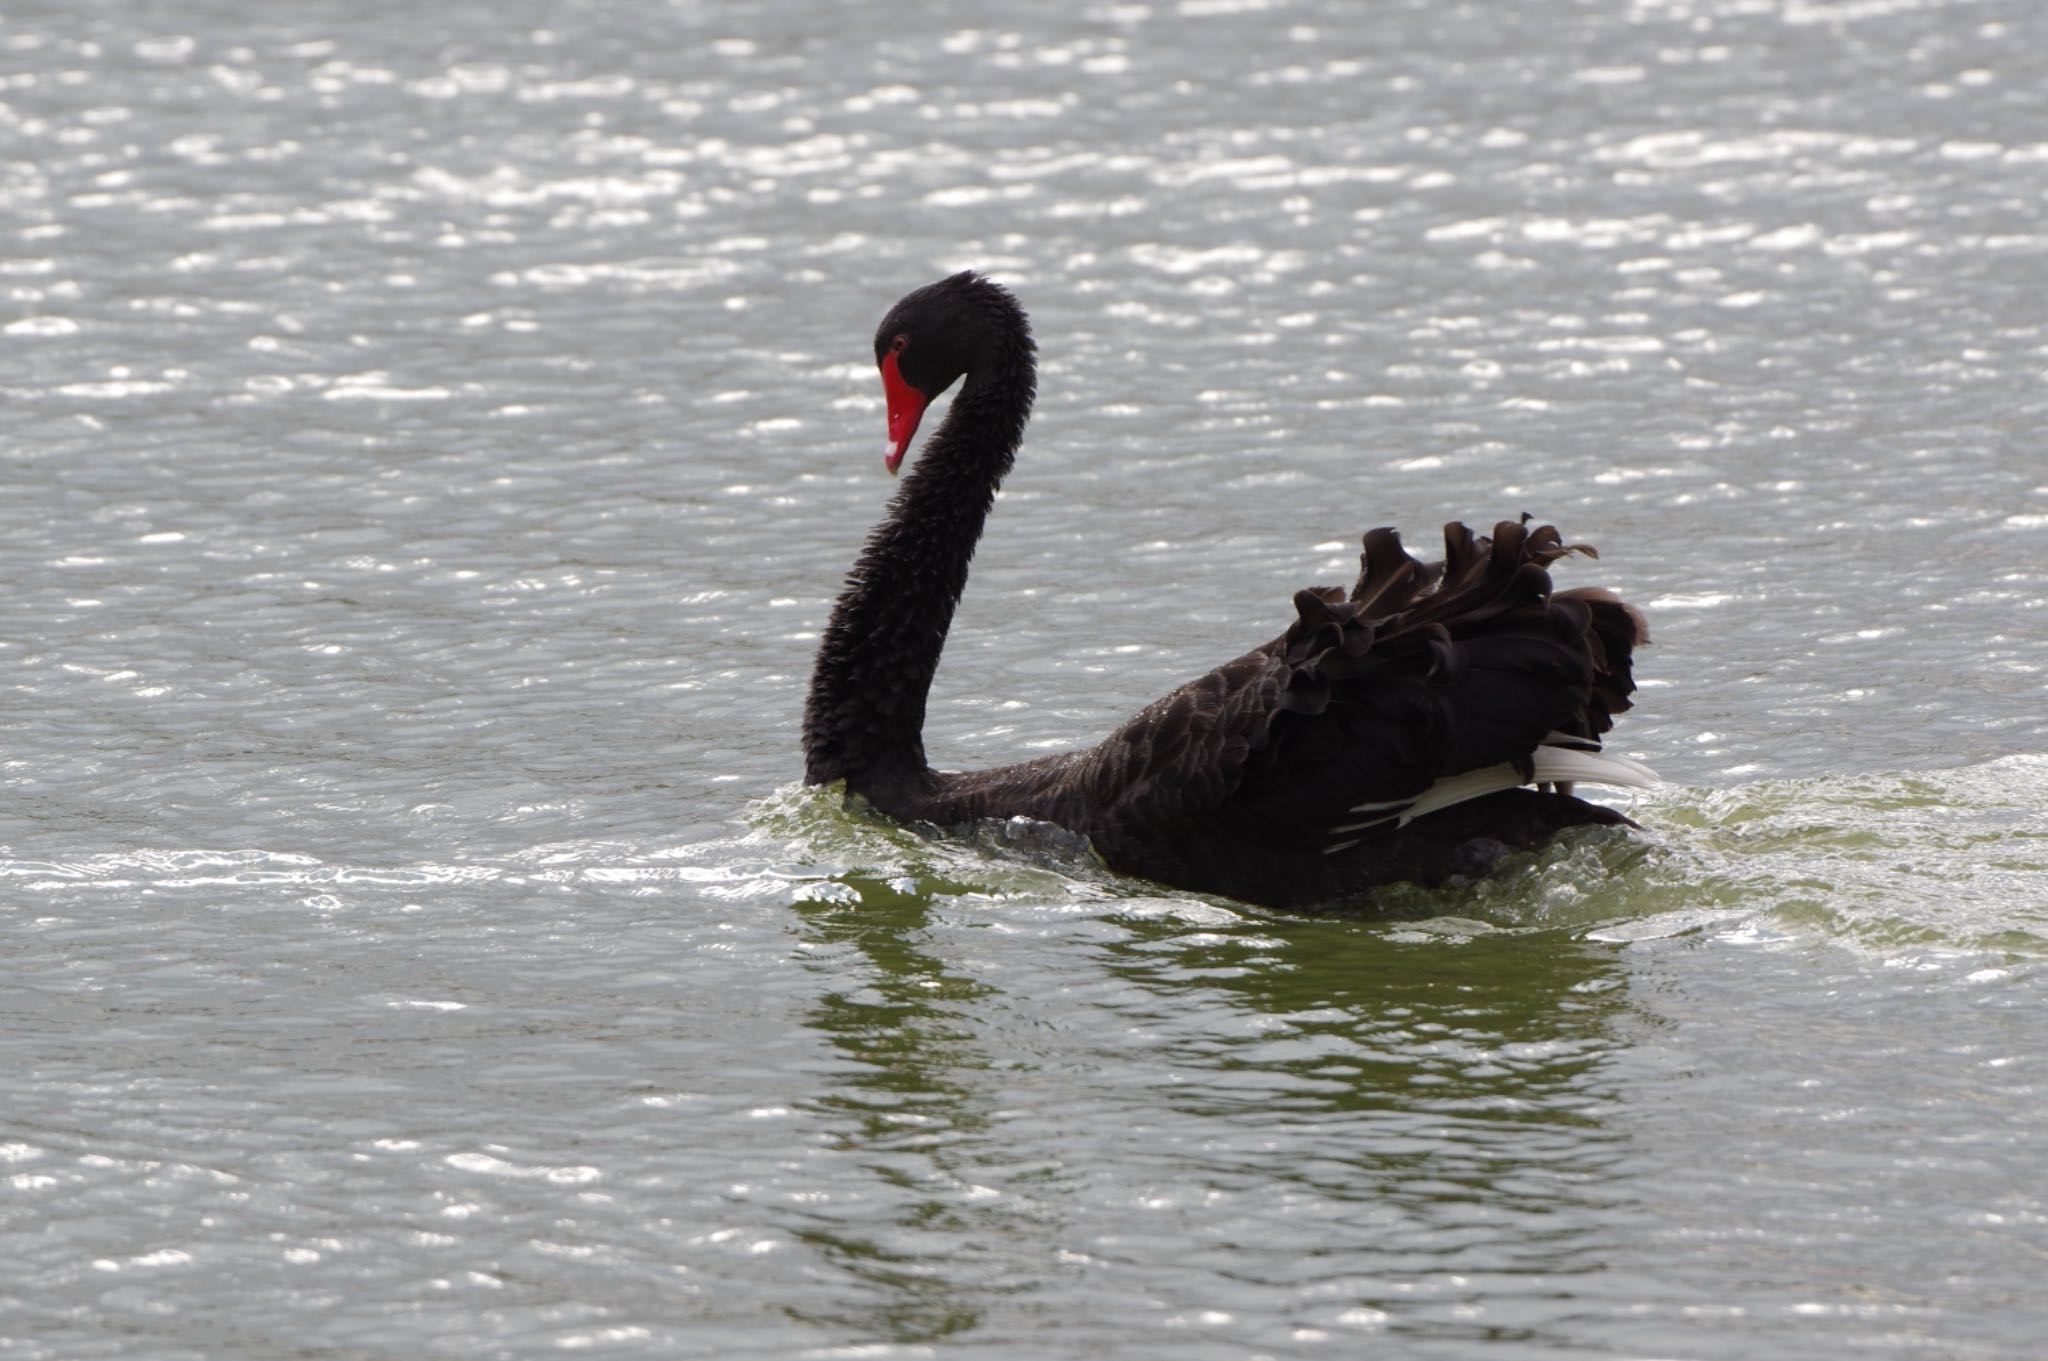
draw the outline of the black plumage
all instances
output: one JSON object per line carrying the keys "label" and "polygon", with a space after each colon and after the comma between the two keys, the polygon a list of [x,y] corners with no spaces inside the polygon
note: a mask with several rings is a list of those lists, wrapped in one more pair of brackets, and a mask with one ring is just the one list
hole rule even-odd
{"label": "black plumage", "polygon": [[885,815],[951,827],[987,818],[1032,817],[1084,835],[1112,869],[1178,886],[1281,907],[1361,903],[1375,886],[1406,879],[1428,884],[1484,870],[1506,850],[1538,844],[1570,825],[1625,823],[1620,814],[1570,795],[1570,780],[1649,784],[1649,771],[1599,753],[1599,738],[1630,704],[1632,648],[1647,640],[1640,613],[1601,589],[1553,591],[1549,567],[1573,552],[1554,528],[1507,520],[1483,537],[1456,523],[1445,526],[1445,561],[1431,566],[1410,557],[1391,528],[1367,533],[1356,586],[1298,591],[1293,622],[1280,637],[1165,695],[1093,748],[978,772],[933,771],[921,743],[927,693],[995,491],[1011,467],[1035,393],[1035,349],[1025,315],[1007,290],[970,271],[907,294],[885,318],[874,342],[890,403],[892,469],[907,447],[924,404],[964,377],[964,384],[848,576],[819,650],[804,721],[807,784],[841,781]]}

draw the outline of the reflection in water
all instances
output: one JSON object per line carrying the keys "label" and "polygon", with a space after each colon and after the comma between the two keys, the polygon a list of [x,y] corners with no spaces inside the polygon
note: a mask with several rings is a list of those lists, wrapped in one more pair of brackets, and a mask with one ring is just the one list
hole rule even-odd
{"label": "reflection in water", "polygon": [[[855,1070],[811,1105],[874,1182],[872,1194],[826,1207],[795,1231],[853,1284],[837,1316],[809,1319],[881,1341],[922,1342],[996,1327],[1010,1308],[1097,1291],[1125,1294],[1173,1318],[1293,1317],[1297,1329],[1417,1326],[1442,1339],[1483,1295],[1487,1336],[1545,1339],[1549,1278],[1600,1268],[1597,1228],[1616,1208],[1609,1175],[1620,1138],[1601,1123],[1610,1095],[1599,1076],[1627,1004],[1613,949],[1558,932],[1446,934],[1435,928],[1238,916],[1216,908],[1156,915],[1140,900],[1130,915],[1063,914],[1034,933],[903,881],[845,877],[861,905],[799,905],[815,970],[832,984],[808,1019]],[[1301,1242],[1300,1254],[1245,1253],[1244,1247]]]}
{"label": "reflection in water", "polygon": [[[855,992],[828,991],[819,999],[808,1022],[855,1065],[844,1082],[816,1097],[813,1106],[837,1133],[838,1145],[881,1185],[882,1219],[823,1218],[795,1232],[861,1287],[860,1298],[875,1301],[863,1312],[807,1319],[901,1342],[931,1341],[971,1329],[982,1317],[952,1273],[973,1266],[973,1237],[990,1232],[985,1214],[962,1214],[974,1200],[972,1181],[958,1175],[989,1131],[991,1099],[970,1077],[990,1066],[976,1047],[967,1008],[992,990],[949,970],[914,944],[928,925],[929,899],[878,880],[849,877],[841,881],[858,892],[862,906],[851,912],[815,903],[798,907],[816,945],[855,948],[871,966],[866,988]],[[829,953],[817,965],[827,978],[845,979],[844,962]]]}
{"label": "reflection in water", "polygon": [[[1764,1316],[1811,1302],[1777,1277],[1717,1274],[1716,1262],[1749,1260],[1760,1224],[1834,1221],[1847,1112],[1863,1098],[1875,1129],[1896,1118],[1890,1078],[1865,1083],[1836,1017],[1817,1033],[1798,976],[1809,943],[1850,973],[1868,949],[1921,971],[1952,954],[1959,983],[1894,975],[1933,1012],[1993,1004],[2013,962],[2038,955],[2041,762],[2013,758],[1961,771],[1668,790],[1641,812],[1648,834],[1568,840],[1462,891],[1389,893],[1390,920],[1308,919],[1172,898],[987,840],[928,840],[801,798],[780,809],[777,831],[799,841],[817,902],[800,905],[812,979],[806,1021],[844,1065],[808,1106],[848,1168],[819,1192],[798,1232],[824,1258],[823,1304],[802,1317],[865,1343],[1029,1337],[1061,1355],[1129,1354],[1134,1334],[1188,1355],[1284,1354],[1384,1333],[1410,1354],[1461,1357],[1490,1341],[1572,1351],[1594,1335],[1669,1344],[1710,1308]],[[1770,1195],[1725,1181],[1721,1133],[1775,1108],[1796,1143],[1769,1156],[1821,1170]],[[1657,964],[1785,950],[1774,985],[1743,963],[1740,1014],[1670,996]],[[1777,1057],[1780,1093],[1757,1107],[1748,1072],[1800,1016],[1801,1052]],[[1721,1037],[1719,1071],[1693,1072],[1705,1030]],[[1973,970],[1967,951],[2003,951],[2003,967]],[[1909,1294],[1916,1267],[1901,1261],[1887,1277]]]}
{"label": "reflection in water", "polygon": [[[1320,0],[919,6],[908,25],[821,0],[395,6],[15,0],[4,19],[0,682],[0,1276],[6,1361],[452,1355],[1110,1357],[1117,1359],[1683,1357],[2040,1356],[2048,939],[2048,478],[2042,462],[2047,101],[2033,0],[1372,5]],[[1657,636],[1622,743],[1682,786],[1643,804],[1644,850],[1595,845],[1416,909],[1545,930],[1458,941],[1408,927],[1251,918],[874,827],[788,794],[758,833],[732,837],[738,804],[795,780],[804,680],[841,566],[885,495],[868,327],[904,286],[973,264],[1027,287],[1048,360],[1045,401],[967,593],[928,717],[934,754],[970,766],[1057,750],[1264,636],[1295,586],[1345,578],[1367,526],[1536,511],[1601,544],[1599,579],[1647,601]],[[835,879],[849,906],[789,908],[790,880]]]}
{"label": "reflection in water", "polygon": [[[1543,1337],[1542,1309],[1522,1310],[1518,1326],[1504,1326],[1501,1297],[1544,1295],[1543,1278],[1599,1268],[1598,1225],[1613,1218],[1609,1174],[1622,1149],[1601,1120],[1612,1097],[1600,1077],[1627,994],[1613,951],[1557,932],[1456,935],[1355,924],[1278,919],[1256,922],[1256,931],[1191,933],[1154,920],[1110,952],[1114,971],[1144,989],[1129,1012],[1138,1025],[1178,1010],[1201,1021],[1164,1039],[1154,1055],[1167,1069],[1154,1097],[1189,1118],[1199,1138],[1162,1151],[1181,1171],[1197,1167],[1210,1188],[1268,1199],[1274,1208],[1249,1219],[1264,1236],[1287,1234],[1290,1217],[1355,1224],[1354,1244],[1262,1282],[1307,1293],[1329,1288],[1351,1316],[1383,1316],[1393,1332],[1430,1296],[1453,1308],[1489,1300],[1485,1337]],[[1247,1267],[1224,1238],[1191,1246],[1187,1257],[1243,1279]],[[1443,1338],[1446,1320],[1430,1308],[1429,1335]]]}

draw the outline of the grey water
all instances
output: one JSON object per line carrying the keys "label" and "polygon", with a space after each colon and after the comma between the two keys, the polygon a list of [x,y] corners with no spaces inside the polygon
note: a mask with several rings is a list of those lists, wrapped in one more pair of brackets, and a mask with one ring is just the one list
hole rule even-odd
{"label": "grey water", "polygon": [[[1075,5],[460,1],[428,7],[8,0],[0,44],[0,1351],[24,1361],[381,1356],[2034,1358],[2048,1329],[2048,457],[2048,33],[2028,0],[1544,0],[1516,5],[1160,0]],[[1016,288],[1039,332],[1042,401],[979,555],[930,708],[932,755],[960,767],[1087,743],[1161,691],[1278,632],[1298,586],[1346,579],[1365,528],[1539,515],[1602,553],[1559,570],[1642,603],[1655,636],[1613,746],[1671,781],[1630,806],[1643,834],[1572,839],[1465,890],[1392,890],[1382,918],[1309,919],[1172,894],[1005,833],[934,841],[801,790],[796,728],[812,650],[844,568],[889,495],[870,331],[900,292],[971,265]]]}

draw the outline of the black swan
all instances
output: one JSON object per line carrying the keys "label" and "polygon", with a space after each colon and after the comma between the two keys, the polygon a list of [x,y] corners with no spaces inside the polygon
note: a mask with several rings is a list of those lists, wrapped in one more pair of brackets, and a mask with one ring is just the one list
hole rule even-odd
{"label": "black swan", "polygon": [[803,721],[807,785],[839,781],[886,816],[945,827],[1023,816],[1084,836],[1111,869],[1181,888],[1282,908],[1364,904],[1375,886],[1406,880],[1428,885],[1487,870],[1507,851],[1538,844],[1571,825],[1630,824],[1621,814],[1572,796],[1572,781],[1647,786],[1657,780],[1644,766],[1600,753],[1599,737],[1630,704],[1632,648],[1648,640],[1641,614],[1603,589],[1553,592],[1548,565],[1574,551],[1553,527],[1503,521],[1489,538],[1447,524],[1445,563],[1429,566],[1410,557],[1391,528],[1367,533],[1356,586],[1300,590],[1285,634],[1164,696],[1092,748],[970,773],[931,769],[921,740],[928,693],[995,491],[1012,466],[1035,395],[1035,347],[1025,313],[1007,289],[969,270],[908,293],[887,313],[874,340],[887,403],[890,472],[899,467],[929,401],[966,379],[848,576],[819,648]]}

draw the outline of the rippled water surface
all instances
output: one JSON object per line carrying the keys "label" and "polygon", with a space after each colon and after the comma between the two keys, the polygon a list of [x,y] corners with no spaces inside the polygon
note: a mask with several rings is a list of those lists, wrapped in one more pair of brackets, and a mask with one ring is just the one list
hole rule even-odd
{"label": "rippled water surface", "polygon": [[[350,1356],[1655,1357],[2036,1357],[2048,1325],[2048,703],[2047,32],[2023,0],[1603,0],[1476,6],[1260,0],[1044,5],[458,3],[422,9],[18,0],[0,23],[0,1350],[21,1358]],[[1646,604],[1657,640],[1615,744],[1674,782],[1633,806],[1646,834],[1572,839],[1464,891],[1391,891],[1384,920],[1312,920],[1162,894],[1001,831],[947,843],[863,820],[798,787],[797,721],[812,648],[843,569],[889,491],[868,336],[898,293],[967,265],[995,271],[1031,308],[1044,355],[1039,412],[984,543],[930,710],[934,756],[963,767],[1089,741],[1158,692],[1279,631],[1294,588],[1345,576],[1364,528],[1539,513],[1603,552],[1566,570]]]}

